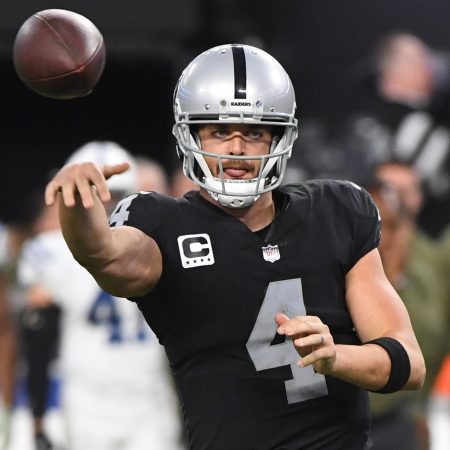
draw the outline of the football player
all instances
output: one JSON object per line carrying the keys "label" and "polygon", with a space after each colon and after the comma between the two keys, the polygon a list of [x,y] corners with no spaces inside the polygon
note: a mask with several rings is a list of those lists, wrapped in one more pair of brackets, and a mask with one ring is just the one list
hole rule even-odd
{"label": "football player", "polygon": [[188,436],[191,449],[239,450],[365,449],[370,422],[367,389],[385,393],[421,387],[425,373],[424,361],[403,303],[385,277],[377,248],[380,232],[379,214],[367,192],[351,182],[313,181],[291,186],[280,187],[297,133],[296,104],[292,82],[282,66],[268,53],[252,46],[236,44],[214,47],[195,58],[181,74],[174,93],[175,135],[186,176],[200,187],[178,199],[152,193],[133,194],[120,201],[109,220],[102,203],[110,200],[106,179],[127,170],[128,163],[101,166],[91,163],[65,165],[46,187],[46,204],[58,203],[64,236],[76,260],[87,269],[107,292],[135,301],[166,350],[180,393]]}

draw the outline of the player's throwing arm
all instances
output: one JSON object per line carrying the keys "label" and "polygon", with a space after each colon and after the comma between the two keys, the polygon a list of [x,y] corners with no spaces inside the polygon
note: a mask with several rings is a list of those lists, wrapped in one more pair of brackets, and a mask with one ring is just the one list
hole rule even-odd
{"label": "player's throwing arm", "polygon": [[102,288],[113,295],[121,297],[140,295],[149,291],[158,281],[162,271],[162,260],[160,251],[156,243],[137,228],[125,227],[110,228],[107,214],[102,202],[108,202],[111,197],[106,181],[110,176],[118,175],[127,170],[130,165],[126,162],[115,165],[105,165],[101,166],[88,162],[84,163],[69,164],[63,167],[47,185],[45,195],[46,204],[51,207],[59,196],[59,207],[60,221],[64,237],[75,259],[91,273]]}

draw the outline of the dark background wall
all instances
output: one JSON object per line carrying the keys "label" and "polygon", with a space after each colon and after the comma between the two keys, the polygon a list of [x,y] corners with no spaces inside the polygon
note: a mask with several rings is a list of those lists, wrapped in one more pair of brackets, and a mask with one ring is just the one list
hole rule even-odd
{"label": "dark background wall", "polygon": [[[172,119],[171,112],[172,92],[179,72],[197,53],[220,43],[243,41],[261,46],[273,54],[288,70],[296,88],[300,118],[318,117],[335,126],[348,112],[358,108],[360,99],[355,93],[355,87],[367,76],[373,43],[384,33],[396,29],[412,31],[431,45],[444,50],[450,50],[450,2],[446,0],[380,0],[376,2],[369,0],[285,0],[277,2],[258,0],[135,0],[128,2],[113,0],[77,0],[55,1],[33,0],[6,0],[0,16],[0,190],[2,197],[0,204],[0,220],[12,220],[23,216],[23,202],[29,191],[45,182],[50,170],[61,165],[77,147],[92,139],[111,139],[117,141],[136,154],[146,154],[161,161],[171,170],[177,165],[171,132]],[[33,13],[48,8],[60,8],[73,10],[90,18],[103,33],[107,45],[108,59],[104,74],[93,93],[85,98],[66,101],[46,99],[28,90],[15,75],[11,55],[15,34],[23,22]]]}

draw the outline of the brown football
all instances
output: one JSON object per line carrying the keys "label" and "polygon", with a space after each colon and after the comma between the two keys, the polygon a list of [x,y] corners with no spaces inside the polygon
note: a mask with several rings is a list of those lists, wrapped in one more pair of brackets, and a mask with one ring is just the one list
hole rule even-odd
{"label": "brown football", "polygon": [[91,92],[101,77],[105,66],[106,52],[103,36],[95,25],[87,18],[77,13],[61,9],[48,9],[36,13],[27,19],[20,28],[15,39],[13,51],[14,66],[19,77],[30,89],[44,96],[59,99],[71,99],[85,96]]}

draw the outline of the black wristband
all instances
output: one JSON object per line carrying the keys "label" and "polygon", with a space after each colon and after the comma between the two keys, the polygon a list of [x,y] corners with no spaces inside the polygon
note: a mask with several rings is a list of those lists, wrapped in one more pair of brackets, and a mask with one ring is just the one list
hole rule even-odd
{"label": "black wristband", "polygon": [[411,367],[409,357],[403,345],[396,339],[389,337],[381,337],[367,342],[364,344],[375,344],[384,348],[387,352],[391,361],[391,369],[388,381],[384,387],[378,390],[371,391],[377,393],[392,393],[401,390],[408,380],[411,372]]}

